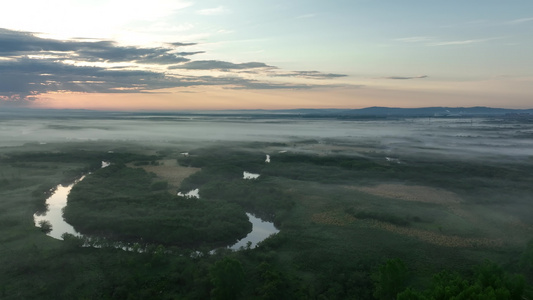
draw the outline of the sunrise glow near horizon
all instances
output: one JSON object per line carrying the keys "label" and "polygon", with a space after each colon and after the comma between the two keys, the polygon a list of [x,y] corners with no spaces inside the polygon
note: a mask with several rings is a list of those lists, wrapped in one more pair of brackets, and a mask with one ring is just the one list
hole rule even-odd
{"label": "sunrise glow near horizon", "polygon": [[509,108],[533,108],[533,1],[414,1],[410,0],[264,1],[211,0],[203,1],[157,0],[148,1],[98,0],[77,1],[55,0],[45,1],[21,0],[4,4],[0,13],[0,107],[58,108],[128,110],[270,109],[311,108],[359,108],[373,106],[409,107],[436,106],[487,106]]}

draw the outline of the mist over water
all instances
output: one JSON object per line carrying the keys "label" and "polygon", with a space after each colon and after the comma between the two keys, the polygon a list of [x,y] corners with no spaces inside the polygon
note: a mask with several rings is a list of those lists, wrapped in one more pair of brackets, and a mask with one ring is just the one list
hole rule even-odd
{"label": "mist over water", "polygon": [[[317,143],[344,144],[348,146],[371,145],[391,155],[420,154],[455,156],[461,158],[473,158],[505,155],[514,158],[521,158],[533,155],[533,124],[507,122],[500,119],[488,118],[415,118],[399,120],[352,120],[284,118],[261,119],[216,116],[212,117],[172,117],[158,118],[144,117],[89,119],[59,119],[45,118],[11,119],[0,123],[0,138],[5,146],[15,146],[37,141],[42,144],[55,142],[108,141],[140,142],[146,144],[166,146],[179,144],[188,145],[192,148],[208,143],[231,142],[281,142],[288,143],[304,140],[313,140]],[[292,150],[314,151],[308,148]]]}
{"label": "mist over water", "polygon": [[[517,262],[533,231],[531,210],[533,147],[533,123],[527,119],[495,118],[424,118],[347,120],[320,118],[313,119],[296,117],[242,118],[232,116],[194,117],[124,117],[117,118],[15,118],[0,120],[1,161],[0,184],[6,186],[3,208],[9,218],[2,223],[12,227],[22,239],[29,232],[16,220],[31,204],[43,212],[42,199],[57,184],[71,181],[82,173],[112,164],[110,168],[92,173],[73,191],[83,193],[84,198],[72,193],[66,219],[85,233],[84,224],[102,229],[102,236],[83,235],[87,240],[84,246],[113,247],[135,252],[147,252],[137,261],[120,257],[136,257],[122,251],[100,251],[110,262],[101,265],[101,271],[121,260],[128,263],[118,283],[136,266],[145,270],[145,259],[153,255],[157,272],[146,272],[150,284],[202,265],[209,271],[209,264],[235,250],[258,248],[234,253],[249,270],[261,270],[253,263],[268,259],[270,271],[287,267],[289,274],[308,273],[334,289],[345,284],[348,277],[335,275],[350,272],[363,276],[354,287],[367,289],[369,298],[373,288],[371,268],[381,259],[398,257],[417,278],[426,279],[451,266],[451,271],[469,272],[476,263],[495,258],[504,266],[510,259]],[[47,201],[47,215],[34,215],[35,225],[45,232],[51,227],[50,235],[58,240],[65,231],[77,235],[75,230],[63,220],[61,207],[65,206],[70,185],[58,185],[53,196]],[[69,253],[68,261],[84,266],[87,260],[69,254],[87,257],[88,249],[77,249],[80,241],[69,238],[62,242],[54,241],[34,228],[35,241],[60,245],[62,253]],[[53,256],[63,275],[64,257],[47,254],[39,257],[46,274]],[[95,198],[95,205],[79,206],[72,219],[69,214],[77,201],[90,203]],[[305,281],[297,278],[287,286],[296,289]],[[35,254],[35,243],[29,240],[26,252]],[[191,258],[189,269],[175,263],[179,257],[180,263]],[[174,266],[170,273],[160,273],[160,266]],[[10,251],[10,260],[19,259],[18,252]],[[20,266],[34,265],[21,258]],[[73,264],[73,274],[84,268]],[[314,292],[316,282],[305,285]],[[208,252],[217,257],[203,259]],[[344,299],[341,294],[327,298]],[[18,212],[11,210],[24,203]],[[21,181],[29,188],[19,188]],[[514,264],[506,270],[516,271]],[[342,295],[353,295],[353,289]],[[181,278],[194,278],[190,273]]]}

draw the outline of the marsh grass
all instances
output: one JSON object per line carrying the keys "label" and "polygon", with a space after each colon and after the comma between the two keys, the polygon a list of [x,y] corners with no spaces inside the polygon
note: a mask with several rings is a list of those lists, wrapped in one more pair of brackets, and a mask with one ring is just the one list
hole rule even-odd
{"label": "marsh grass", "polygon": [[156,174],[156,176],[169,184],[166,188],[170,192],[174,192],[179,189],[184,179],[201,170],[202,169],[190,167],[185,167],[178,164],[177,159],[166,159],[164,160],[158,160],[156,165],[150,165],[136,166],[132,163],[126,165],[132,167],[139,167],[143,168],[147,172]]}

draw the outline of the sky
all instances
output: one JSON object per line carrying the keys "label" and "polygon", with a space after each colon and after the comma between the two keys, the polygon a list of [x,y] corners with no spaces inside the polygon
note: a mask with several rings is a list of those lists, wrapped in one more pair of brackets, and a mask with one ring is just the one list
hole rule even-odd
{"label": "sky", "polygon": [[334,0],[330,1],[300,0],[283,1],[273,0],[149,0],[17,0],[4,3],[0,12],[0,107],[66,108],[112,110],[283,109],[300,108],[360,108],[374,106],[409,107],[444,106],[457,107],[486,106],[510,108],[533,108],[533,0],[452,0],[444,1],[422,0]]}

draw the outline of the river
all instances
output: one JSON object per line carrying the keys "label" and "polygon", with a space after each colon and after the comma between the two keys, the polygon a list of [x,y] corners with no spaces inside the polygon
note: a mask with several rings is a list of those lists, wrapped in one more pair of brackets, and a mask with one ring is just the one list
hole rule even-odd
{"label": "river", "polygon": [[[46,201],[48,209],[44,214],[34,214],[34,222],[36,227],[40,227],[40,221],[46,221],[50,223],[52,230],[47,235],[56,239],[62,240],[62,234],[67,233],[77,236],[83,236],[75,230],[72,225],[68,224],[63,217],[63,210],[67,204],[68,195],[73,186],[84,179],[85,175],[73,183],[67,186],[57,185],[53,193]],[[272,222],[268,222],[254,216],[250,213],[246,213],[253,226],[252,230],[247,236],[227,248],[234,250],[239,250],[241,246],[246,248],[248,242],[251,242],[251,248],[256,247],[258,243],[262,241],[271,235],[279,232]],[[109,164],[103,162],[102,167],[109,165]]]}

